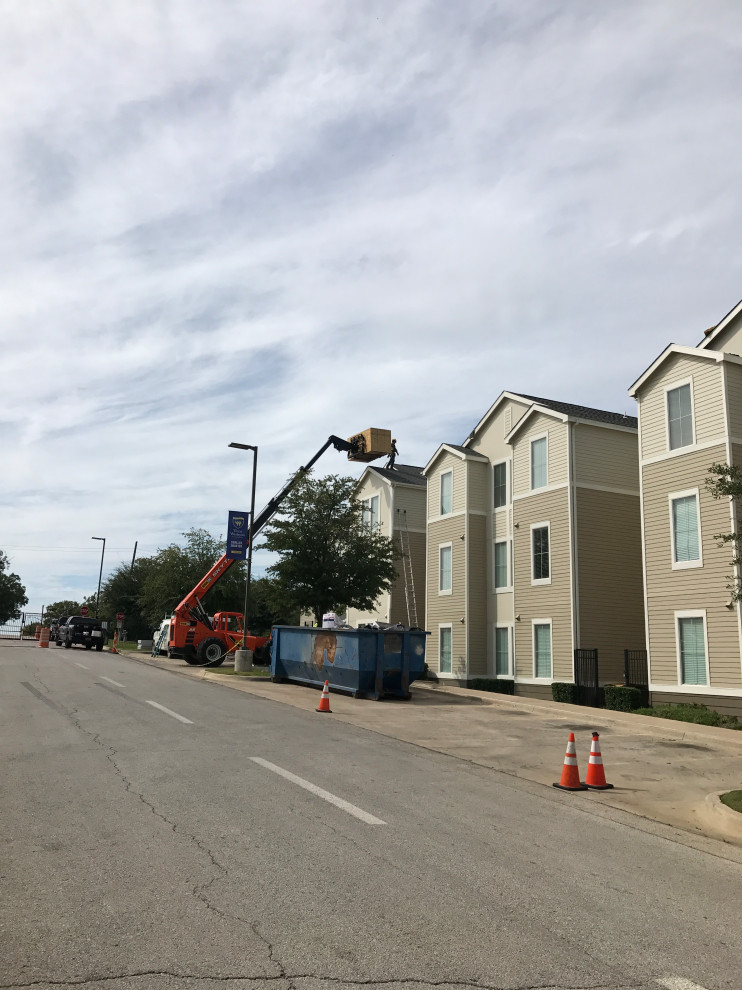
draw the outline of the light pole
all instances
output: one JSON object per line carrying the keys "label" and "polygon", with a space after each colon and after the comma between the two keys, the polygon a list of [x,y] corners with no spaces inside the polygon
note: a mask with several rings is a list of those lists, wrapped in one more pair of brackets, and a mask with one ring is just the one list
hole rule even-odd
{"label": "light pole", "polygon": [[102,541],[102,548],[100,569],[97,595],[96,602],[96,619],[98,618],[99,612],[99,600],[104,556],[105,550],[105,545],[106,541],[105,538],[97,537],[90,538],[94,540]]}
{"label": "light pole", "polygon": [[247,638],[249,594],[251,578],[251,569],[254,527],[256,482],[258,447],[254,445],[250,445],[233,442],[229,444],[229,447],[253,451],[253,469],[248,545],[247,554],[247,572],[244,604],[242,657],[235,655],[235,667],[236,671],[252,666],[252,654],[248,655],[246,637]]}

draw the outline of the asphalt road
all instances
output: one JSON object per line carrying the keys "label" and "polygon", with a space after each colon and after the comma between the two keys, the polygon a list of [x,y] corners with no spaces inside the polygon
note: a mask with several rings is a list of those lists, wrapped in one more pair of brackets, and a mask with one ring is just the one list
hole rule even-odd
{"label": "asphalt road", "polygon": [[742,985],[741,865],[695,848],[603,818],[555,791],[318,715],[168,673],[120,656],[0,644],[0,737],[3,837],[0,871],[0,987],[233,988],[406,987],[583,988],[739,990]]}

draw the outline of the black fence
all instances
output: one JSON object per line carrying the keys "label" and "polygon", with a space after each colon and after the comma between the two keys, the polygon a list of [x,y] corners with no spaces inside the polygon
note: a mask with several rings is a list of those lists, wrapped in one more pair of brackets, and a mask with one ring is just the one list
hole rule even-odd
{"label": "black fence", "polygon": [[574,670],[579,704],[595,707],[602,707],[603,700],[599,682],[599,665],[597,649],[574,649]]}
{"label": "black fence", "polygon": [[35,613],[25,612],[17,619],[10,620],[0,626],[0,639],[35,639],[35,627],[41,624],[42,618],[42,613]]}
{"label": "black fence", "polygon": [[648,688],[648,673],[647,650],[624,650],[624,682],[625,686]]}

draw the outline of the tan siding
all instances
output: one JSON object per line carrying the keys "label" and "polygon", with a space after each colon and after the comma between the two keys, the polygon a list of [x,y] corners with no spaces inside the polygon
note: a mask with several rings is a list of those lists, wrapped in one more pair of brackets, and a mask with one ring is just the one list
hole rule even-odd
{"label": "tan siding", "polygon": [[[643,469],[647,606],[650,635],[649,644],[652,682],[659,684],[677,684],[677,653],[674,612],[678,610],[706,609],[711,686],[741,688],[739,635],[736,609],[728,610],[731,550],[727,547],[718,548],[715,534],[729,532],[731,527],[728,501],[714,499],[703,489],[708,467],[712,462],[726,460],[725,447],[717,447],[646,465]],[[695,488],[699,489],[702,538],[703,567],[673,570],[671,564],[671,538],[669,493]]]}
{"label": "tan siding", "polygon": [[733,437],[742,438],[742,366],[725,362],[724,368],[727,380],[727,390],[729,409],[729,434]]}
{"label": "tan siding", "polygon": [[434,518],[440,516],[440,505],[441,475],[449,471],[453,471],[453,484],[452,509],[453,513],[464,511],[466,496],[466,462],[460,458],[450,453],[443,453],[438,460],[434,470],[428,480],[428,518]]}
{"label": "tan siding", "polygon": [[668,453],[666,405],[666,387],[673,387],[674,383],[691,378],[694,408],[694,437],[697,444],[705,443],[724,435],[724,410],[720,366],[706,358],[697,358],[687,355],[673,355],[641,390],[641,455],[644,459]]}
{"label": "tan siding", "polygon": [[644,649],[645,633],[639,497],[586,489],[578,489],[576,493],[576,541],[578,566],[579,648],[598,648],[601,683],[615,683],[623,678],[623,649]]}
{"label": "tan siding", "polygon": [[530,492],[530,440],[547,433],[548,438],[547,445],[548,458],[547,467],[547,481],[549,485],[564,483],[568,478],[568,441],[567,424],[542,414],[538,414],[531,418],[526,427],[513,439],[513,473],[514,477],[513,490],[515,496]]}
{"label": "tan siding", "polygon": [[467,619],[468,639],[469,675],[474,676],[487,674],[487,582],[486,521],[484,516],[469,515],[467,531],[469,582]]}
{"label": "tan siding", "polygon": [[[509,444],[505,442],[504,437],[516,424],[529,407],[527,403],[518,403],[511,400],[503,401],[497,412],[474,439],[470,446],[472,450],[485,456],[492,463],[508,459],[511,454],[511,449]],[[507,423],[507,413],[510,409],[510,424]]]}
{"label": "tan siding", "polygon": [[[421,626],[424,622],[425,608],[425,559],[426,541],[424,533],[413,532],[409,534],[409,557],[412,576],[412,584],[410,588],[410,613],[412,613],[412,600],[414,594],[414,600],[417,606],[417,624]],[[408,616],[407,597],[405,591],[405,585],[403,563],[400,558],[396,564],[398,571],[398,576],[392,587],[391,598],[389,608],[390,622],[395,623],[400,622],[405,625],[414,624],[414,615]],[[399,544],[399,533],[395,538]]]}
{"label": "tan siding", "polygon": [[424,532],[426,525],[426,489],[422,487],[416,488],[395,486],[394,485],[395,528],[402,514],[406,509],[406,517],[407,525],[410,530],[419,530]]}
{"label": "tan siding", "polygon": [[708,350],[721,350],[727,353],[738,354],[742,354],[742,322],[738,315],[709,347]]}
{"label": "tan siding", "polygon": [[488,462],[476,461],[468,461],[468,511],[485,512],[489,510],[492,501],[490,476],[491,472],[491,466]]}
{"label": "tan siding", "polygon": [[[438,643],[438,624],[449,621],[452,625],[452,671],[455,676],[465,677],[466,637],[465,623],[460,623],[466,612],[465,587],[465,542],[460,538],[465,530],[465,518],[460,516],[449,519],[445,518],[429,524],[427,545],[428,577],[426,625],[431,634],[431,668],[437,671]],[[439,545],[450,541],[452,545],[452,595],[439,595]]]}
{"label": "tan siding", "polygon": [[597,485],[638,492],[639,486],[638,436],[636,431],[630,433],[579,423],[572,427],[574,439],[574,453],[573,476],[576,483],[586,485]]}
{"label": "tan siding", "polygon": [[[532,620],[536,618],[552,618],[552,632],[553,680],[573,681],[568,492],[564,490],[539,494],[517,502],[514,507],[514,522],[518,527],[514,535],[515,587],[514,607],[521,620],[515,622],[516,652],[516,672],[518,676],[533,677]],[[551,585],[531,585],[531,523],[550,522],[550,541]]]}

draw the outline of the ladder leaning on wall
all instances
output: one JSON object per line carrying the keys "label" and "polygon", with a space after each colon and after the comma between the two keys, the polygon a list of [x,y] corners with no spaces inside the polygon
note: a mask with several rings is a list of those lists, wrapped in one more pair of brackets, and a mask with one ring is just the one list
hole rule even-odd
{"label": "ladder leaning on wall", "polygon": [[418,623],[413,572],[410,550],[410,542],[406,511],[397,509],[397,525],[402,553],[402,561],[408,624],[411,628],[418,627]]}

